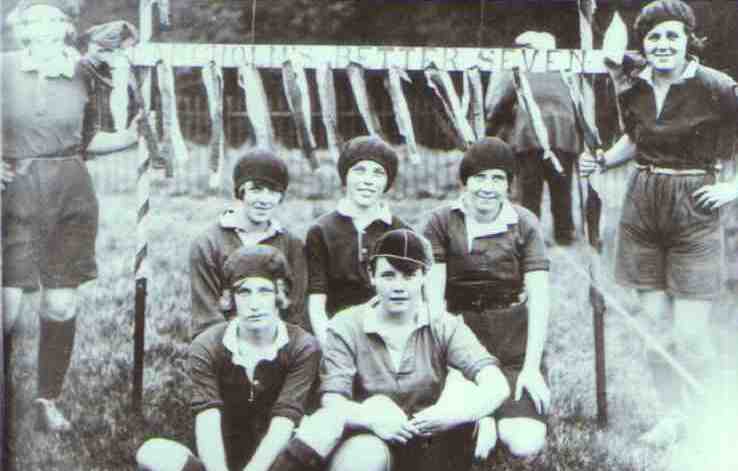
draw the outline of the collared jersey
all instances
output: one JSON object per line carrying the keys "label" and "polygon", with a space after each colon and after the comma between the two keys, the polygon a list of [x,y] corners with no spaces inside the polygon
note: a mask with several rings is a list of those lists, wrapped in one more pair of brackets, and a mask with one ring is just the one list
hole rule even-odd
{"label": "collared jersey", "polygon": [[637,146],[636,160],[640,163],[673,168],[714,168],[716,161],[732,156],[738,122],[738,104],[735,81],[725,74],[691,61],[680,80],[672,84],[659,111],[650,77],[652,73],[650,67],[630,78],[628,86],[619,95],[626,132]]}
{"label": "collared jersey", "polygon": [[327,294],[326,310],[329,317],[344,308],[366,302],[374,296],[374,290],[370,283],[368,272],[368,261],[370,253],[377,241],[382,235],[391,230],[409,227],[406,223],[388,212],[379,216],[370,223],[362,230],[357,229],[351,216],[340,211],[341,207],[320,217],[308,230],[305,247],[309,273],[307,294]]}
{"label": "collared jersey", "polygon": [[273,417],[285,417],[297,425],[303,416],[316,380],[320,361],[320,350],[316,339],[300,327],[286,323],[288,342],[278,349],[276,356],[273,360],[264,359],[258,362],[253,373],[253,380],[249,378],[244,367],[234,362],[233,353],[224,345],[224,339],[230,323],[223,322],[209,328],[193,341],[189,348],[188,371],[192,386],[191,408],[194,415],[211,408],[218,408],[221,412],[221,427],[229,463],[243,461],[243,455],[250,455],[266,432]]}
{"label": "collared jersey", "polygon": [[407,340],[399,365],[395,367],[385,341],[376,328],[377,302],[371,302],[352,307],[339,313],[328,324],[326,345],[320,372],[320,392],[340,394],[351,400],[360,402],[374,395],[380,394],[389,397],[408,415],[414,414],[434,404],[438,399],[445,383],[448,367],[452,367],[461,371],[467,379],[473,381],[481,369],[499,363],[480,343],[460,317],[453,316],[445,312],[430,316],[425,305],[419,313],[416,327]]}
{"label": "collared jersey", "polygon": [[447,264],[446,296],[452,296],[454,287],[460,288],[478,286],[480,282],[497,287],[501,292],[519,294],[523,287],[523,278],[526,271],[549,270],[549,262],[545,253],[545,245],[540,223],[532,212],[522,207],[505,202],[498,218],[500,223],[491,228],[487,234],[479,233],[469,242],[467,216],[460,201],[432,211],[423,231],[424,236],[431,242],[435,261]]}
{"label": "collared jersey", "polygon": [[27,159],[80,154],[94,133],[94,126],[91,121],[94,117],[88,106],[91,89],[91,81],[79,61],[75,61],[71,78],[64,73],[51,77],[42,77],[39,72],[28,65],[27,50],[2,53],[2,155],[4,159]]}
{"label": "collared jersey", "polygon": [[270,229],[259,237],[252,237],[242,229],[239,220],[241,212],[233,208],[224,212],[218,221],[193,241],[190,248],[190,270],[192,307],[191,338],[194,338],[210,326],[224,320],[224,314],[221,310],[220,299],[225,288],[223,284],[224,276],[223,267],[228,256],[247,242],[270,245],[280,250],[285,256],[289,264],[293,279],[289,294],[290,304],[286,320],[306,328],[308,323],[305,314],[305,294],[307,282],[307,265],[305,259],[303,242],[276,222],[270,223]]}

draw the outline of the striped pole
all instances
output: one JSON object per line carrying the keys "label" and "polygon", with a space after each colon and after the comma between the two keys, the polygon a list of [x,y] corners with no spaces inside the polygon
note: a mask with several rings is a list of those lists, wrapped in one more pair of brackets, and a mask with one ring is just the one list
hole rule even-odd
{"label": "striped pole", "polygon": [[[136,249],[134,265],[135,287],[134,318],[134,345],[132,399],[132,406],[134,413],[140,414],[142,410],[144,355],[144,346],[148,269],[148,233],[150,202],[151,153],[149,151],[144,133],[140,133],[138,149],[137,184],[136,190],[137,198]],[[144,68],[141,73],[141,88],[135,86],[138,104],[141,108],[141,120],[148,120],[148,111],[151,83],[151,74],[149,68]],[[153,0],[142,0],[140,4],[140,23],[141,41],[144,43],[150,41],[152,34],[152,14]]]}
{"label": "striped pole", "polygon": [[[5,362],[5,349],[4,340],[5,334],[3,296],[0,292],[0,335],[0,364],[0,468],[5,469],[9,469],[8,455],[6,457],[6,432],[7,428],[6,417],[6,410],[7,406],[6,395],[5,378],[7,373],[4,368]],[[0,217],[0,290],[2,286],[3,259],[2,254],[2,217]],[[0,192],[0,215],[2,212],[3,198],[4,188]],[[5,165],[1,161],[0,165]]]}

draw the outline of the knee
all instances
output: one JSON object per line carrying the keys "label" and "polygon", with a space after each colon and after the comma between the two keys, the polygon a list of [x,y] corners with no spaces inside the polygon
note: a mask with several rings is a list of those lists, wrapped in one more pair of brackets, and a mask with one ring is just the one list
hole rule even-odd
{"label": "knee", "polygon": [[136,455],[136,462],[139,471],[182,471],[192,455],[191,451],[184,446],[171,440],[155,438],[146,441],[139,449]]}
{"label": "knee", "polygon": [[323,457],[328,456],[337,446],[343,435],[345,424],[345,418],[341,412],[335,408],[321,408],[313,414],[303,418],[294,436],[307,445]]}
{"label": "knee", "polygon": [[513,455],[521,458],[533,456],[541,452],[545,445],[546,425],[540,421],[524,418],[517,419],[503,419],[498,423],[500,439],[508,448]]}
{"label": "knee", "polygon": [[386,443],[376,436],[371,434],[361,434],[352,437],[345,441],[339,448],[334,455],[329,466],[328,471],[360,470],[363,471],[389,471],[392,465],[390,449]]}
{"label": "knee", "polygon": [[46,290],[43,294],[41,316],[46,320],[57,322],[63,322],[71,320],[75,318],[77,309],[78,294],[77,289],[71,288],[57,289]]}

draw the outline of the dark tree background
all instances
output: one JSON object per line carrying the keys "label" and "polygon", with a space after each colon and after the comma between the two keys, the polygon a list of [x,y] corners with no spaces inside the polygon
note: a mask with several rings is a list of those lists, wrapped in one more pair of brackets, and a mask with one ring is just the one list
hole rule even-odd
{"label": "dark tree background", "polygon": [[[458,0],[454,1],[384,0],[170,0],[172,28],[159,32],[158,40],[185,42],[245,43],[368,44],[474,46],[499,47],[511,44],[516,35],[525,30],[544,30],[557,36],[559,47],[577,47],[579,42],[578,20],[575,0]],[[695,9],[700,27],[697,33],[710,39],[702,60],[707,64],[730,73],[734,77],[738,77],[738,51],[734,29],[738,21],[738,1],[689,1]],[[92,25],[115,19],[125,19],[137,25],[139,0],[81,0],[85,3],[79,23],[80,32]],[[629,26],[645,1],[615,0],[600,3],[596,16],[595,39],[597,45],[615,10],[620,11]],[[2,2],[4,17],[16,2],[7,0]],[[252,35],[252,8],[256,4],[255,28]]]}

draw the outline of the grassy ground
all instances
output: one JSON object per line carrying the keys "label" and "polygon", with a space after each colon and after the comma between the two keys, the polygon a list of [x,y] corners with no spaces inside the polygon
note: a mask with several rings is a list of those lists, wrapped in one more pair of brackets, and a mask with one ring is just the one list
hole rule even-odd
{"label": "grassy ground", "polygon": [[[203,159],[193,159],[184,170],[189,177],[172,182],[155,178],[152,189],[149,259],[151,270],[146,331],[146,363],[143,417],[133,415],[130,408],[134,284],[132,275],[136,205],[134,170],[136,155],[132,152],[98,159],[90,164],[101,202],[101,224],[97,243],[99,279],[84,287],[76,346],[70,372],[67,377],[62,405],[74,425],[74,431],[64,435],[43,435],[34,431],[30,405],[34,396],[38,322],[31,306],[18,327],[12,374],[10,445],[14,470],[98,470],[131,469],[136,448],[148,437],[163,436],[192,444],[192,420],[188,406],[188,388],[184,373],[189,319],[189,284],[186,252],[190,240],[213,220],[228,200],[207,190]],[[708,424],[682,446],[659,451],[641,446],[634,440],[658,414],[656,398],[642,360],[643,344],[614,313],[607,317],[606,330],[610,424],[606,430],[596,429],[591,314],[587,299],[587,282],[576,274],[576,267],[586,265],[587,251],[583,244],[568,248],[552,248],[552,311],[547,348],[547,361],[553,398],[547,449],[544,455],[530,462],[514,461],[501,451],[479,470],[628,470],[703,469],[705,457],[726,454],[736,440],[699,442],[711,428]],[[315,177],[299,177],[278,217],[301,236],[315,217],[332,208],[339,193],[337,180],[330,164]],[[454,166],[458,153],[430,155],[441,167],[402,170],[401,186],[433,177],[435,185],[412,195],[399,191],[391,198],[394,211],[412,224],[419,224],[421,215],[440,203],[435,197],[453,185],[453,173],[437,170]],[[617,289],[606,275],[604,287],[629,309],[635,308],[631,294]],[[735,320],[721,328],[729,340],[735,339]],[[710,416],[723,416],[729,410],[720,403]],[[291,154],[291,168],[305,165],[299,157]],[[608,249],[603,273],[610,273]],[[710,469],[738,469],[714,466]]]}

